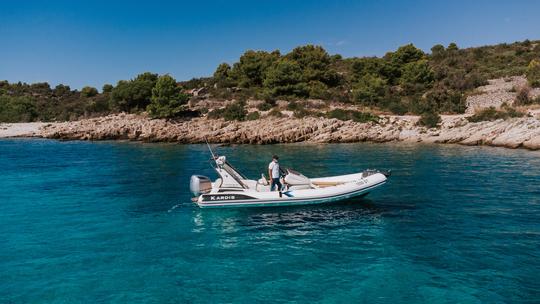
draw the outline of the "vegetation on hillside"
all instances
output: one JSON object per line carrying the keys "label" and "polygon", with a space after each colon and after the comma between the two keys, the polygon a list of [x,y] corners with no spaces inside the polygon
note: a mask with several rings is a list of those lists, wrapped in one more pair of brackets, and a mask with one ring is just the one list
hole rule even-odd
{"label": "vegetation on hillside", "polygon": [[514,108],[508,106],[508,105],[504,104],[500,109],[496,109],[495,107],[491,107],[478,111],[472,116],[468,117],[468,120],[472,122],[491,121],[501,119],[505,119],[525,116],[525,113],[519,111]]}
{"label": "vegetation on hillside", "polygon": [[[463,49],[452,43],[448,46],[434,45],[428,54],[409,43],[381,57],[344,58],[339,55],[330,55],[322,47],[312,45],[300,46],[285,54],[275,51],[271,52],[250,50],[241,55],[238,61],[232,64],[222,63],[216,69],[212,77],[195,79],[178,83],[169,75],[160,76],[149,72],[143,73],[130,80],[121,80],[115,85],[105,84],[100,92],[94,87],[84,87],[81,91],[71,90],[69,86],[61,85],[52,88],[46,83],[33,84],[0,82],[0,122],[70,120],[123,111],[130,112],[148,111],[151,116],[171,118],[184,114],[189,97],[187,90],[204,88],[207,96],[218,99],[239,101],[226,108],[210,111],[209,116],[238,120],[261,118],[261,113],[248,116],[244,101],[251,98],[267,101],[258,106],[259,111],[273,111],[271,115],[278,115],[275,100],[299,101],[305,99],[319,99],[328,103],[339,102],[361,105],[368,109],[398,114],[412,113],[422,115],[426,125],[436,125],[439,114],[464,113],[466,95],[479,86],[486,84],[488,79],[505,76],[526,75],[531,87],[540,86],[540,41],[527,41]],[[316,111],[300,107],[293,110],[295,117],[318,115]],[[337,115],[354,119],[360,114],[326,113],[327,116]]]}
{"label": "vegetation on hillside", "polygon": [[183,93],[177,85],[177,83],[175,79],[169,75],[163,75],[158,78],[155,85],[152,90],[151,102],[147,106],[147,110],[152,117],[161,118],[171,118],[179,115],[181,112],[185,110],[185,106],[189,99],[189,95]]}

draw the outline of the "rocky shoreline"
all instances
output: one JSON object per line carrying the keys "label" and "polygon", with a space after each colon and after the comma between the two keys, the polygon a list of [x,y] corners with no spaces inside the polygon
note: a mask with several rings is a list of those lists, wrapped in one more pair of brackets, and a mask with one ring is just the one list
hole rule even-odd
{"label": "rocky shoreline", "polygon": [[[316,143],[343,143],[368,141],[377,142],[403,141],[408,142],[449,143],[468,145],[483,145],[540,150],[540,107],[526,108],[527,117],[471,123],[466,118],[477,110],[492,106],[499,107],[503,104],[512,104],[517,96],[514,89],[527,83],[523,76],[510,77],[490,80],[488,85],[477,88],[478,93],[468,97],[466,115],[441,115],[442,121],[439,128],[430,129],[417,125],[419,116],[400,116],[382,115],[377,123],[362,123],[317,117],[295,118],[292,112],[283,110],[280,118],[265,114],[260,119],[248,121],[228,121],[204,117],[182,120],[151,119],[144,114],[117,114],[101,117],[68,122],[42,123],[26,123],[0,124],[0,137],[37,137],[66,140],[128,140],[148,142],[202,143],[206,140],[213,143],[244,144],[265,144],[307,142]],[[224,106],[224,102],[209,99],[198,102],[197,106],[206,109],[214,109]],[[540,96],[540,89],[535,89],[530,92],[531,99]],[[321,101],[309,101],[312,106],[327,106]],[[258,101],[251,101],[248,106],[251,110],[255,110]],[[278,102],[280,109],[286,108],[288,102],[284,101],[282,105]],[[332,104],[345,109],[351,105]]]}
{"label": "rocky shoreline", "polygon": [[316,143],[344,143],[368,141],[373,142],[388,142],[392,141],[442,143],[453,143],[467,145],[484,145],[540,150],[540,118],[530,117],[472,123],[467,120],[465,115],[453,115],[443,116],[440,128],[433,129],[417,126],[418,116],[383,116],[378,123],[361,123],[331,119],[311,117],[300,118],[286,117],[280,118],[268,117],[257,120],[240,122],[197,118],[181,121],[174,121],[159,119],[151,119],[144,115],[128,114],[119,114],[77,121],[40,124],[38,129],[26,134],[16,134],[15,136],[37,137],[66,140],[128,140],[150,142],[201,143],[206,140],[213,143],[244,144],[265,144],[307,142]]}

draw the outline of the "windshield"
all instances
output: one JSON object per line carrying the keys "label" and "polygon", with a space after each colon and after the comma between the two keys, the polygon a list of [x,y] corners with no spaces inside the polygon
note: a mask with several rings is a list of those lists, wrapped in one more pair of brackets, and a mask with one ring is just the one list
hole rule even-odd
{"label": "windshield", "polygon": [[233,167],[229,162],[225,162],[225,163],[223,166],[224,169],[236,179],[245,180],[247,180],[247,177],[245,176]]}

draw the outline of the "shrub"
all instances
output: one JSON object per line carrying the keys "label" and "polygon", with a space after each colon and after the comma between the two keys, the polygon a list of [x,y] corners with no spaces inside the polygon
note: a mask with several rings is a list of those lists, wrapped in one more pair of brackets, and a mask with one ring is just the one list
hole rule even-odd
{"label": "shrub", "polygon": [[309,82],[308,86],[309,90],[309,95],[311,98],[326,99],[329,97],[328,86],[325,84],[319,81],[315,80]]}
{"label": "shrub", "polygon": [[277,108],[273,108],[268,114],[268,116],[279,117],[277,118],[282,117],[284,116],[282,112]]}
{"label": "shrub", "polygon": [[470,122],[493,121],[499,119],[506,119],[516,117],[523,117],[525,114],[516,110],[516,109],[503,105],[499,111],[495,107],[491,107],[477,111],[474,115],[467,118]]}
{"label": "shrub", "polygon": [[293,111],[305,108],[305,104],[300,102],[292,101],[287,104],[287,109]]}
{"label": "shrub", "polygon": [[231,121],[235,120],[242,121],[246,120],[248,114],[245,108],[245,102],[241,101],[237,101],[231,104],[230,104],[224,108],[216,109],[213,110],[208,113],[208,118],[213,119],[217,119],[222,118],[227,121]]}
{"label": "shrub", "polygon": [[406,105],[400,102],[391,102],[387,107],[388,110],[397,115],[405,115],[408,111],[408,109]]}
{"label": "shrub", "polygon": [[439,87],[427,92],[425,100],[425,107],[424,111],[440,112],[451,113],[464,113],[466,109],[466,105],[464,96],[460,92]]}
{"label": "shrub", "polygon": [[441,121],[441,118],[439,114],[435,112],[431,111],[427,111],[422,114],[419,121],[418,122],[419,125],[425,126],[429,128],[436,128]]}
{"label": "shrub", "polygon": [[521,87],[517,92],[515,103],[515,105],[528,105],[532,103],[532,100],[529,98],[530,88],[526,87]]}
{"label": "shrub", "polygon": [[299,108],[293,112],[293,116],[297,118],[301,118],[309,116],[320,116],[320,113],[319,113],[312,111],[309,110],[305,108]]}
{"label": "shrub", "polygon": [[339,81],[339,77],[335,70],[330,66],[331,58],[324,48],[320,46],[310,45],[303,46],[297,47],[290,52],[284,58],[297,64],[301,71],[301,82],[310,84],[313,88],[313,94],[317,95],[317,94],[321,93],[321,88],[320,84],[324,84],[326,86],[335,86]]}
{"label": "shrub", "polygon": [[116,87],[111,91],[111,102],[114,107],[122,111],[135,111],[145,109],[151,100],[152,94],[152,90],[156,83],[158,78],[157,74],[147,72],[137,76],[136,78],[128,81],[123,80],[119,81]]}
{"label": "shrub", "polygon": [[245,102],[241,101],[237,101],[225,107],[223,111],[223,118],[228,121],[236,120],[241,121],[245,120],[247,114],[247,110],[245,108]]}
{"label": "shrub", "polygon": [[379,117],[370,113],[351,110],[338,109],[334,109],[326,113],[326,118],[334,118],[345,121],[350,120],[363,123],[368,122],[378,122]]}
{"label": "shrub", "polygon": [[529,64],[526,71],[526,75],[529,83],[532,87],[540,87],[540,60],[534,59]]}
{"label": "shrub", "polygon": [[382,77],[370,74],[367,74],[362,77],[359,80],[353,87],[353,94],[356,101],[362,104],[369,105],[373,106],[378,104],[381,100],[384,95],[387,86],[387,82]]}
{"label": "shrub", "polygon": [[280,59],[268,69],[264,82],[264,86],[271,96],[282,96],[303,97],[307,97],[309,94],[308,88],[306,83],[302,81],[302,69],[298,63],[292,60],[284,59]]}
{"label": "shrub", "polygon": [[[280,57],[280,53],[277,51],[270,53],[263,51],[258,51],[248,50],[240,57],[238,62],[234,64],[231,70],[226,73],[227,77],[237,82],[239,86],[247,88],[252,87],[259,87],[262,85],[269,68]],[[223,65],[218,73],[218,74],[222,73],[226,69]]]}
{"label": "shrub", "polygon": [[407,63],[403,68],[400,80],[400,85],[404,88],[406,92],[411,93],[422,91],[426,88],[430,88],[434,80],[434,73],[426,59],[418,61]]}
{"label": "shrub", "polygon": [[224,110],[223,108],[217,108],[219,109],[214,109],[208,112],[207,117],[210,119],[218,119],[223,118],[223,114]]}
{"label": "shrub", "polygon": [[167,74],[159,77],[154,88],[152,90],[151,103],[146,107],[150,115],[155,118],[171,118],[180,114],[184,109],[189,99],[188,95],[182,93],[175,79]]}
{"label": "shrub", "polygon": [[258,110],[263,111],[267,111],[273,108],[276,104],[277,103],[273,100],[268,100],[263,103],[261,103],[256,106]]}
{"label": "shrub", "polygon": [[84,97],[92,97],[97,95],[98,93],[97,89],[93,87],[87,86],[86,86],[82,88],[81,92],[81,96]]}
{"label": "shrub", "polygon": [[436,44],[431,48],[432,56],[436,58],[440,58],[444,56],[445,48],[444,46],[440,44]]}
{"label": "shrub", "polygon": [[217,68],[213,75],[213,79],[215,83],[215,85],[219,88],[224,88],[231,87],[237,84],[235,82],[232,78],[231,75],[231,69],[230,65],[226,63],[221,63]]}
{"label": "shrub", "polygon": [[257,111],[253,111],[255,112],[251,112],[247,114],[246,119],[247,120],[258,120],[260,117],[260,113]]}
{"label": "shrub", "polygon": [[400,47],[394,52],[390,54],[390,59],[392,63],[402,66],[408,63],[414,62],[418,61],[424,57],[424,52],[416,47],[412,43],[410,44],[404,45]]}
{"label": "shrub", "polygon": [[108,98],[106,95],[100,95],[93,97],[86,106],[85,109],[85,113],[88,114],[101,114],[108,113],[110,110],[110,106]]}
{"label": "shrub", "polygon": [[29,122],[34,120],[38,115],[36,108],[35,102],[31,99],[27,97],[22,97],[0,96],[0,122]]}
{"label": "shrub", "polygon": [[104,84],[102,88],[102,92],[104,93],[108,93],[112,92],[112,91],[114,87],[110,84]]}

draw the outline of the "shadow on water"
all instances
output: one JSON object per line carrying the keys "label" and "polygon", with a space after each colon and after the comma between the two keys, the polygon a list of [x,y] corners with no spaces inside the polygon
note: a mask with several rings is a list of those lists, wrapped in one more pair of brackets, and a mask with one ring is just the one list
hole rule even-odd
{"label": "shadow on water", "polygon": [[339,228],[352,224],[367,223],[365,224],[381,223],[387,217],[393,217],[413,207],[398,202],[373,200],[366,198],[354,198],[330,204],[316,205],[269,207],[237,208],[202,209],[194,206],[193,215],[196,226],[219,226],[223,223],[234,224],[241,226],[254,228],[258,230],[275,229],[313,229],[333,227]]}

